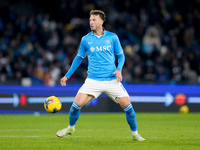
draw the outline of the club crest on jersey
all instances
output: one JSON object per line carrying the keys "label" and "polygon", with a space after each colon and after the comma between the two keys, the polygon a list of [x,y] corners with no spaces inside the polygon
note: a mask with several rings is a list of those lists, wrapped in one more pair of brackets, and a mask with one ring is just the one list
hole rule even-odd
{"label": "club crest on jersey", "polygon": [[94,47],[90,47],[90,51],[93,52],[95,51],[95,48]]}
{"label": "club crest on jersey", "polygon": [[106,40],[106,43],[109,44],[110,44],[110,40]]}

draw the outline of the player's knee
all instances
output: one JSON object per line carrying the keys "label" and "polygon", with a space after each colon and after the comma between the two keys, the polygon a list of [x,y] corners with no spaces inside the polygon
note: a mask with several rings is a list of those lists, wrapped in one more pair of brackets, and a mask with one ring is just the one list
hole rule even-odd
{"label": "player's knee", "polygon": [[116,100],[120,105],[123,109],[124,108],[129,104],[130,104],[130,100],[129,96],[125,96],[127,97],[117,97]]}
{"label": "player's knee", "polygon": [[93,99],[94,99],[94,96],[92,95],[82,93],[78,93],[75,98],[74,102],[80,106],[82,107],[87,103]]}

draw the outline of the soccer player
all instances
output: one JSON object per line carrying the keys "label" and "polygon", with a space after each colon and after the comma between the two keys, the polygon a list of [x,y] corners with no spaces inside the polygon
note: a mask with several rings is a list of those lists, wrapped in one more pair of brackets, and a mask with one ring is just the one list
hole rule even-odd
{"label": "soccer player", "polygon": [[[66,82],[79,66],[83,59],[87,54],[88,60],[88,66],[87,77],[85,82],[79,90],[70,109],[69,116],[69,125],[68,127],[58,131],[57,134],[58,137],[63,137],[68,134],[72,135],[75,130],[75,126],[80,114],[80,111],[83,106],[90,101],[98,97],[103,92],[107,94],[108,96],[122,107],[126,114],[126,118],[131,130],[134,140],[138,141],[142,141],[146,140],[139,134],[138,135],[137,126],[136,115],[131,103],[129,96],[127,92],[121,83],[122,79],[122,68],[124,64],[125,58],[122,48],[117,35],[114,33],[107,31],[103,28],[103,24],[106,19],[105,12],[98,10],[92,10],[90,13],[89,23],[90,23],[91,32],[86,35],[82,37],[80,46],[77,55],[74,59],[70,68],[64,77],[60,80],[61,86],[66,86]],[[118,64],[116,68],[115,61],[115,54],[118,58]]]}

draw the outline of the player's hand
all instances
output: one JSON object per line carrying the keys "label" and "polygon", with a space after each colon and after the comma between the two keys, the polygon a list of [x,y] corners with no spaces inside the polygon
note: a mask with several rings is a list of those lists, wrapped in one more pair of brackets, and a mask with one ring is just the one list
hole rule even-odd
{"label": "player's hand", "polygon": [[118,70],[117,70],[112,74],[115,74],[117,78],[115,79],[119,82],[123,81],[122,80],[122,73]]}
{"label": "player's hand", "polygon": [[64,76],[60,81],[60,83],[62,86],[66,86],[66,82],[68,79],[68,78]]}

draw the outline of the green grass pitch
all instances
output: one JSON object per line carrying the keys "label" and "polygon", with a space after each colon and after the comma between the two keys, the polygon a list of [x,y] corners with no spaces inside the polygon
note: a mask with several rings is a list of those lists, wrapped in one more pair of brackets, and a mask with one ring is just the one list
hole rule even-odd
{"label": "green grass pitch", "polygon": [[190,113],[185,115],[177,113],[137,113],[138,129],[139,133],[147,140],[138,142],[133,140],[124,113],[102,114],[81,114],[76,126],[76,131],[72,136],[68,136],[61,138],[56,137],[56,132],[68,125],[68,114],[56,114],[42,114],[38,116],[34,115],[1,115],[0,118],[1,122],[0,127],[0,150],[43,150],[47,149],[52,150],[134,150],[200,150],[200,113]]}

